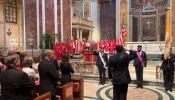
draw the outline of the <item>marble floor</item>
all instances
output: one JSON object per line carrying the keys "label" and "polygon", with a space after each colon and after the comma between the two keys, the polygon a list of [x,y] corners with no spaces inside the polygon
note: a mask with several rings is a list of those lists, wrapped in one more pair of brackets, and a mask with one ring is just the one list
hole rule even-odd
{"label": "marble floor", "polygon": [[[128,91],[127,100],[175,100],[175,88],[173,88],[173,92],[165,92],[163,87],[162,86],[146,85],[145,85],[143,89],[137,89],[135,85],[136,84],[130,84],[129,87]],[[84,83],[84,100],[112,100],[113,93],[112,88],[112,84],[110,82],[104,85],[98,85],[98,81],[92,80],[85,80]]]}

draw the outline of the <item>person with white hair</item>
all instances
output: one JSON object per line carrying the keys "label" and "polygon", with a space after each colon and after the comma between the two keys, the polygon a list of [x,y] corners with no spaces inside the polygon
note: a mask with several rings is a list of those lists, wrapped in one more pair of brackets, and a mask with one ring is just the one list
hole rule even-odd
{"label": "person with white hair", "polygon": [[30,57],[25,57],[22,63],[23,68],[22,71],[28,74],[29,78],[34,81],[35,79],[36,81],[39,77],[40,76],[36,74],[34,70],[29,67],[32,66],[33,62],[33,59]]}
{"label": "person with white hair", "polygon": [[16,54],[16,53],[15,49],[11,48],[8,50],[8,55]]}

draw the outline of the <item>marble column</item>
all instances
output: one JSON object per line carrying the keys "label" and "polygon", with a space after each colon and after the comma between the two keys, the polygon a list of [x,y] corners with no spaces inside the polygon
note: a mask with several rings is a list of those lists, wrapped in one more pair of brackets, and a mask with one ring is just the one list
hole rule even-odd
{"label": "marble column", "polygon": [[116,39],[119,39],[120,37],[120,0],[116,0]]}
{"label": "marble column", "polygon": [[133,22],[133,16],[131,15],[128,17],[130,18],[129,21],[129,26],[128,24],[129,28],[129,35],[130,33],[129,40],[127,41],[132,42],[133,32],[132,26]]}
{"label": "marble column", "polygon": [[160,41],[160,37],[159,26],[159,21],[160,23],[159,18],[159,12],[158,7],[156,13],[157,13],[156,18],[156,24],[157,22],[156,27],[156,37],[157,39],[155,40]]}
{"label": "marble column", "polygon": [[140,10],[139,15],[140,13],[139,18],[139,25],[138,23],[139,30],[138,37],[139,37],[138,41],[142,41],[142,10]]}
{"label": "marble column", "polygon": [[63,22],[63,33],[64,37],[63,35],[63,41],[68,42],[71,38],[71,23],[72,25],[71,20],[71,7],[72,3],[71,5],[71,0],[62,0],[62,8],[63,6],[62,10],[62,14],[63,20],[62,18]]}
{"label": "marble column", "polygon": [[24,49],[31,49],[31,46],[29,44],[29,39],[34,39],[34,47],[37,47],[37,33],[36,35],[37,31],[37,13],[36,0],[23,0],[25,8],[24,7],[25,16],[22,17],[25,18],[25,22],[23,26],[25,26],[25,30],[24,31],[25,35],[25,39],[24,37],[26,44],[26,48]]}
{"label": "marble column", "polygon": [[100,27],[99,19],[100,17],[99,18],[100,13],[99,8],[100,7],[97,0],[93,0],[95,1],[91,2],[91,6],[90,10],[91,8],[90,14],[90,18],[92,22],[93,20],[94,31],[95,35],[94,33],[92,37],[94,37],[91,39],[98,41],[100,40],[100,29],[99,31]]}
{"label": "marble column", "polygon": [[89,31],[89,40],[92,41],[92,31]]}
{"label": "marble column", "polygon": [[77,34],[77,39],[79,39],[79,35],[80,31],[79,33],[79,28],[75,29],[77,30],[76,36]]}
{"label": "marble column", "polygon": [[80,29],[80,41],[82,41],[82,29]]}

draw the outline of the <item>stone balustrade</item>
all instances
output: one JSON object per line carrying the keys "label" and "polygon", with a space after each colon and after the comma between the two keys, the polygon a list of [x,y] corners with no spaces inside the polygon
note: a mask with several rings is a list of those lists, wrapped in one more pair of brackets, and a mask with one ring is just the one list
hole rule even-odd
{"label": "stone balustrade", "polygon": [[75,25],[82,25],[86,26],[93,27],[93,22],[89,20],[84,19],[78,16],[74,16],[73,18],[72,16],[72,24]]}
{"label": "stone balustrade", "polygon": [[136,50],[137,50],[137,46],[140,45],[142,45],[142,50],[146,52],[148,54],[162,54],[164,51],[164,41],[154,41],[152,42],[126,42],[126,47],[124,48],[131,50],[129,49]]}

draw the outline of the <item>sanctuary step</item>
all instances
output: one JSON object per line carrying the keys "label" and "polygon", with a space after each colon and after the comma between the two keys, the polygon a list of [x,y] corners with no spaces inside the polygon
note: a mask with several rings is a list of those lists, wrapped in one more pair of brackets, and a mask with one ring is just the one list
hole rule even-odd
{"label": "sanctuary step", "polygon": [[[75,74],[72,76],[76,77],[80,76],[84,76],[85,79],[92,80],[99,80],[99,76],[97,67],[95,65],[91,64],[85,65],[87,64],[79,64],[81,65],[77,64],[79,65],[75,64],[77,65],[74,64],[73,67],[75,70]],[[143,74],[143,78],[144,84],[154,84],[154,85],[156,84],[163,85],[163,79],[162,77],[164,77],[160,74],[158,74],[162,76],[161,77],[161,78],[156,79],[156,65],[149,65],[145,68],[144,69]],[[132,83],[136,83],[136,79],[135,66],[134,68],[131,64],[129,67],[129,69],[131,77]],[[106,70],[106,80],[108,80],[108,75]],[[111,80],[107,81],[110,82],[110,81]]]}

